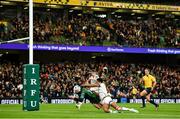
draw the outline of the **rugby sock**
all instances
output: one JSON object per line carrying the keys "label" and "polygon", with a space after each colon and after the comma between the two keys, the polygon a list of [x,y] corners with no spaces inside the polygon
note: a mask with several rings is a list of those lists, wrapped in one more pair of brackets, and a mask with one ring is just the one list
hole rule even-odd
{"label": "rugby sock", "polygon": [[120,108],[124,111],[128,111],[130,109],[125,107],[124,107]]}
{"label": "rugby sock", "polygon": [[149,102],[157,107],[157,105],[154,101],[154,100],[151,99]]}
{"label": "rugby sock", "polygon": [[144,96],[140,97],[142,98],[142,106],[145,107],[145,97]]}
{"label": "rugby sock", "polygon": [[121,111],[121,109],[118,105],[115,109],[119,111],[120,109]]}

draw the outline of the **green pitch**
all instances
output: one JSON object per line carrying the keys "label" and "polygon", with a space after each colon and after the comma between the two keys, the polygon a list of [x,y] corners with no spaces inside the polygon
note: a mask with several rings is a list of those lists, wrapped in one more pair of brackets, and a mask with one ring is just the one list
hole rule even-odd
{"label": "green pitch", "polygon": [[42,104],[39,111],[22,111],[22,105],[0,105],[0,119],[4,118],[5,119],[12,119],[10,118],[19,119],[29,119],[33,118],[40,119],[52,119],[59,118],[66,119],[64,118],[73,119],[80,119],[78,118],[85,119],[113,119],[117,118],[126,119],[172,119],[180,119],[180,107],[179,109],[180,104],[160,104],[160,106],[159,111],[155,111],[153,106],[147,103],[147,107],[142,109],[141,107],[140,109],[140,104],[119,104],[120,106],[131,107],[139,110],[141,112],[139,113],[124,112],[115,114],[104,113],[102,110],[98,110],[91,105],[90,104],[86,104],[82,105],[81,110],[76,109],[74,104]]}

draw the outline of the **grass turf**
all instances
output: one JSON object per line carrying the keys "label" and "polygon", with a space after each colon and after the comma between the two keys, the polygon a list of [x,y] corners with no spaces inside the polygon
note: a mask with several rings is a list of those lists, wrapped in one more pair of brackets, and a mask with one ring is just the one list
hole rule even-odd
{"label": "grass turf", "polygon": [[32,118],[41,119],[63,118],[74,119],[80,119],[78,118],[85,119],[113,119],[117,118],[122,119],[180,119],[180,107],[179,109],[180,104],[160,104],[160,107],[158,111],[155,111],[153,105],[147,104],[147,108],[140,108],[140,104],[118,104],[125,107],[131,107],[136,109],[140,111],[140,113],[133,113],[125,111],[121,113],[113,114],[105,113],[101,110],[98,110],[91,105],[90,104],[86,104],[82,105],[81,110],[77,110],[73,104],[42,104],[39,111],[22,111],[22,105],[0,105],[0,119],[12,119],[10,118],[17,119],[28,119]]}

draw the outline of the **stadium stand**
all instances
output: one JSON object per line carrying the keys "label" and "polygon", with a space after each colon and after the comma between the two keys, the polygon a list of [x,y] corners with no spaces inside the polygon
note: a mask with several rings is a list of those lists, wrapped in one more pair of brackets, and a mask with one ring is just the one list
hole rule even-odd
{"label": "stadium stand", "polygon": [[[76,13],[72,15],[67,20],[63,16],[52,15],[54,14],[48,16],[39,14],[35,14],[34,27],[34,38],[36,42],[40,43],[53,44],[51,43],[60,44],[65,44],[88,45],[104,45],[134,47],[169,47],[180,48],[180,36],[178,32],[180,26],[179,20],[174,20],[165,18],[157,19],[159,20],[153,19],[140,20],[134,19],[130,19],[108,18],[99,18],[92,15],[86,15],[80,14],[80,16]],[[9,22],[11,27],[5,27],[5,25],[1,24],[0,29],[1,32],[0,37],[1,40],[7,40],[25,37],[29,36],[28,35],[28,18],[26,15],[22,15],[13,19]],[[56,20],[53,19],[56,18]]]}
{"label": "stadium stand", "polygon": [[[64,63],[52,64],[54,63],[45,64],[41,64],[40,70],[41,94],[43,97],[52,98],[67,98],[67,96],[73,94],[73,88],[74,82],[75,77],[80,77],[82,82],[88,78],[88,72],[95,71],[99,73],[99,76],[104,78],[106,83],[110,90],[113,97],[117,97],[117,92],[120,91],[127,94],[131,97],[132,96],[130,92],[132,88],[128,88],[134,86],[140,91],[139,81],[142,76],[144,68],[148,67],[151,69],[151,73],[156,77],[158,82],[153,94],[157,98],[180,98],[180,83],[179,81],[180,77],[180,73],[177,66],[165,66],[161,65],[141,64],[126,64],[104,63],[95,63],[91,62],[87,63],[82,63],[62,62]],[[6,61],[6,62],[1,63],[0,76],[1,79],[0,84],[0,98],[22,98],[22,62],[16,63]]]}

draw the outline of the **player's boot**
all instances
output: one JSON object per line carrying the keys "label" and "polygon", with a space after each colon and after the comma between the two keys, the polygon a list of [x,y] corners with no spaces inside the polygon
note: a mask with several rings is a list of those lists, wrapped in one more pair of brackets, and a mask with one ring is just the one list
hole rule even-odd
{"label": "player's boot", "polygon": [[82,104],[83,103],[80,102],[76,103],[76,109],[77,107],[79,111],[80,109]]}
{"label": "player's boot", "polygon": [[116,110],[111,112],[113,113],[116,114],[114,113],[118,113],[120,112]]}
{"label": "player's boot", "polygon": [[128,110],[131,112],[138,113],[139,113],[139,111],[135,109],[132,108]]}

